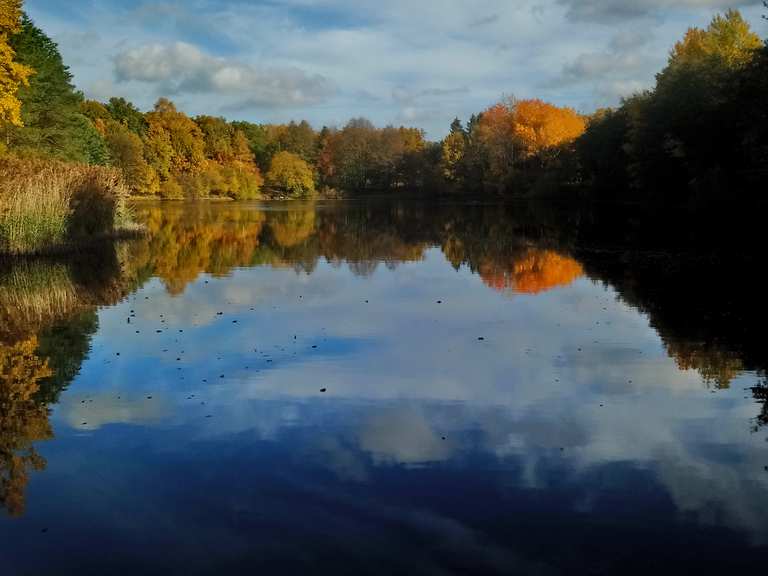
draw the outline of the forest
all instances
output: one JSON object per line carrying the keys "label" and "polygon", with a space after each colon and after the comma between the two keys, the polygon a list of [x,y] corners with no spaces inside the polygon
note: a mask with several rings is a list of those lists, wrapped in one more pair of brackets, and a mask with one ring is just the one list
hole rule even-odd
{"label": "forest", "polygon": [[[315,128],[305,121],[282,124],[261,124],[205,115],[190,117],[163,97],[146,113],[120,96],[103,103],[86,99],[77,89],[56,44],[23,13],[21,0],[2,0],[0,18],[0,247],[5,251],[32,251],[72,235],[72,227],[61,206],[98,204],[93,198],[108,199],[92,235],[131,227],[123,202],[128,196],[173,199],[225,198],[230,199],[341,197],[365,194],[398,194],[576,198],[601,201],[705,205],[723,199],[759,199],[752,193],[768,176],[768,47],[735,9],[715,17],[706,29],[691,28],[674,47],[653,88],[624,99],[618,107],[585,114],[536,99],[505,98],[463,122],[456,118],[442,142],[429,142],[420,128],[388,126],[380,129],[364,118],[351,119],[345,126]],[[87,188],[87,203],[77,200]]]}

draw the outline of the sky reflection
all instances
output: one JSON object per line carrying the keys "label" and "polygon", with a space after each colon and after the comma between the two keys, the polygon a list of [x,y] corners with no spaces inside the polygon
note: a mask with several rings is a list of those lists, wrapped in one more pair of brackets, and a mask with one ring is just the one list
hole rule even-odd
{"label": "sky reflection", "polygon": [[[496,288],[473,265],[457,265],[434,243],[414,258],[368,268],[366,274],[340,254],[297,268],[285,252],[281,261],[237,266],[215,275],[203,267],[178,291],[155,271],[120,303],[98,308],[96,331],[77,374],[50,409],[54,439],[37,444],[47,468],[30,475],[23,518],[0,518],[0,532],[13,569],[50,570],[55,553],[73,557],[86,546],[97,549],[86,565],[87,571],[151,563],[160,570],[184,553],[185,563],[203,573],[213,566],[272,566],[289,558],[297,570],[319,560],[344,557],[352,570],[378,558],[384,571],[455,572],[472,565],[478,572],[558,572],[568,560],[615,568],[643,525],[655,525],[657,536],[643,533],[644,545],[674,565],[687,557],[673,544],[681,535],[713,546],[703,559],[721,558],[717,545],[739,552],[736,564],[768,545],[768,449],[763,432],[754,433],[756,372],[741,370],[724,390],[712,387],[697,369],[681,369],[649,318],[624,302],[615,288],[566,264],[571,279]],[[554,538],[569,532],[570,542],[557,544],[560,561],[541,550],[545,527]],[[582,548],[588,538],[599,538],[614,547],[600,562]],[[268,249],[305,250],[322,221],[299,241],[277,240]],[[43,528],[49,539],[28,539]]]}

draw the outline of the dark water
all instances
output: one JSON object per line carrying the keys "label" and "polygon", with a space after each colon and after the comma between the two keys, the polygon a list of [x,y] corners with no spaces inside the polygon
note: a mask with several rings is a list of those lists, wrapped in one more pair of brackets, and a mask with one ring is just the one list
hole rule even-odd
{"label": "dark water", "polygon": [[738,573],[762,568],[768,556],[768,461],[763,288],[749,273],[763,261],[744,250],[697,253],[683,247],[628,249],[637,239],[566,213],[552,216],[521,206],[366,203],[322,205],[138,205],[137,212],[149,229],[148,237],[68,260],[18,261],[0,265],[0,569],[1,574],[557,574]]}

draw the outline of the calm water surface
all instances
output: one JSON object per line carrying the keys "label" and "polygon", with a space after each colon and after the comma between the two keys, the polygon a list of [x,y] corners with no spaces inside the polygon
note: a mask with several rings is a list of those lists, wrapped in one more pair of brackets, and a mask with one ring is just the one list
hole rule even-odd
{"label": "calm water surface", "polygon": [[762,304],[713,260],[656,251],[633,255],[614,244],[585,246],[573,221],[541,218],[520,207],[367,203],[301,205],[137,205],[149,236],[68,261],[30,260],[0,265],[0,556],[3,574],[396,574],[616,574],[759,569],[768,557],[768,457],[765,373]]}

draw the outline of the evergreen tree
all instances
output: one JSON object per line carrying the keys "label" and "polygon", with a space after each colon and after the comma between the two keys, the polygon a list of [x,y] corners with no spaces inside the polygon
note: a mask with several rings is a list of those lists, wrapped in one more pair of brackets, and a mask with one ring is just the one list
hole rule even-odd
{"label": "evergreen tree", "polygon": [[105,164],[108,158],[103,138],[93,125],[80,111],[84,96],[72,85],[72,75],[63,61],[57,45],[25,15],[22,20],[21,30],[11,38],[10,44],[16,53],[18,62],[35,70],[27,85],[19,88],[19,98],[22,103],[21,117],[24,127],[9,127],[7,137],[10,147],[23,152],[59,158],[65,160],[95,164]]}

